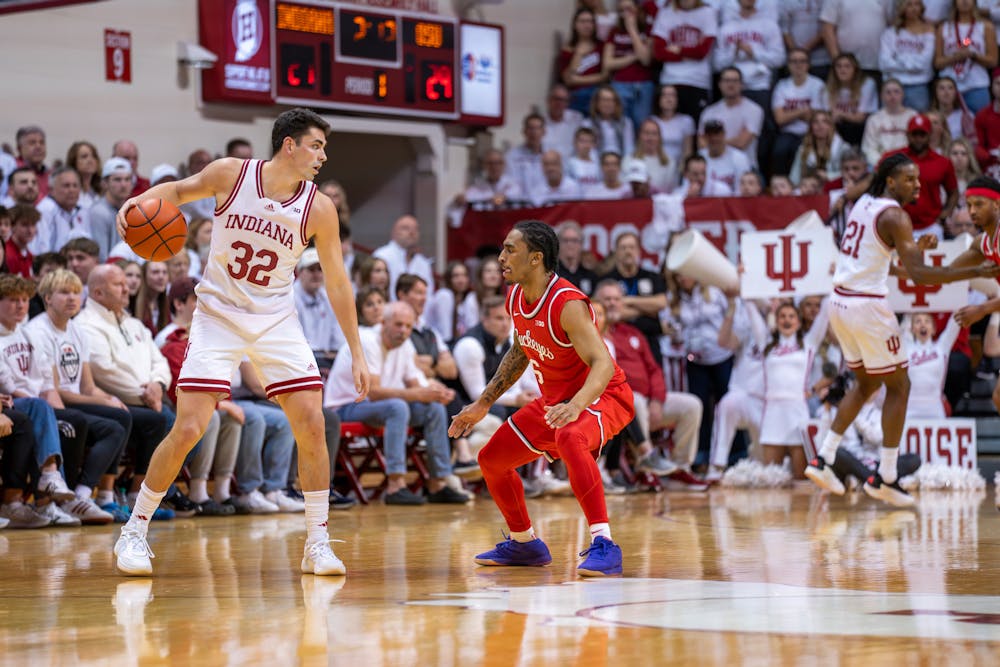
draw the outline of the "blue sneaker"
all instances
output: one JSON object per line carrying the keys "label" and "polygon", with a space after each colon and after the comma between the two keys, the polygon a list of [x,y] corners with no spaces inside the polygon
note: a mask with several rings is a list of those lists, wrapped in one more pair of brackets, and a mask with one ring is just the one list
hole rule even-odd
{"label": "blue sneaker", "polygon": [[542,566],[550,564],[552,560],[550,552],[544,542],[538,538],[526,543],[518,542],[508,537],[504,541],[497,544],[495,549],[480,554],[475,557],[475,562],[480,565],[497,566]]}
{"label": "blue sneaker", "polygon": [[589,577],[595,577],[621,575],[623,571],[622,562],[622,552],[620,547],[611,540],[602,536],[597,536],[590,547],[578,555],[587,557],[578,567],[577,572],[580,576]]}
{"label": "blue sneaker", "polygon": [[174,510],[168,508],[160,507],[155,510],[152,519],[154,521],[160,521],[171,520],[175,518],[175,514]]}
{"label": "blue sneaker", "polygon": [[114,502],[110,502],[100,506],[100,509],[111,514],[115,523],[126,523],[129,519],[131,515],[130,508],[126,505],[121,505]]}

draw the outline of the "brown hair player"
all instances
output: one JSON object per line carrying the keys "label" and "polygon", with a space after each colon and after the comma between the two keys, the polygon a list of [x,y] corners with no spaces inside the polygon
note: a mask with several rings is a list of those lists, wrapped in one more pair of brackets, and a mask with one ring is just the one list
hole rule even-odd
{"label": "brown hair player", "polygon": [[913,505],[913,498],[898,485],[897,460],[910,386],[907,370],[908,358],[901,342],[902,335],[895,315],[886,303],[893,248],[897,252],[904,272],[920,284],[938,284],[1000,274],[1000,266],[982,264],[982,254],[965,252],[951,267],[928,267],[923,262],[923,250],[935,247],[937,238],[929,234],[914,242],[911,219],[901,206],[915,201],[920,190],[919,169],[907,155],[895,152],[882,160],[867,191],[852,208],[841,242],[834,279],[834,293],[830,298],[830,325],[841,345],[845,362],[856,373],[857,381],[840,403],[837,414],[817,456],[808,465],[805,474],[820,487],[839,495],[844,493],[844,487],[832,470],[842,436],[869,397],[883,384],[887,387],[882,417],[884,439],[877,472],[866,481],[864,489],[868,495],[897,506]]}
{"label": "brown hair player", "polygon": [[539,221],[520,221],[505,238],[499,260],[505,281],[513,285],[506,302],[515,330],[513,344],[480,397],[454,417],[449,433],[453,438],[467,435],[493,404],[531,365],[542,395],[519,410],[500,427],[477,457],[485,480],[510,530],[509,538],[474,559],[478,564],[501,566],[542,566],[551,562],[550,550],[532,529],[517,468],[541,457],[563,459],[573,491],[590,525],[592,541],[577,571],[581,576],[619,575],[623,572],[621,548],[612,541],[601,478],[594,452],[632,420],[634,413],[632,393],[622,372],[610,355],[596,327],[590,300],[571,283],[555,274],[559,242],[553,228]]}
{"label": "brown hair player", "polygon": [[159,197],[176,205],[209,197],[216,199],[209,258],[197,290],[198,304],[190,328],[189,347],[177,381],[176,424],[155,450],[132,514],[114,548],[118,570],[129,575],[150,575],[152,552],[146,540],[149,520],[185,459],[203,433],[219,399],[228,396],[233,371],[246,354],[254,364],[269,396],[282,407],[292,426],[299,453],[299,473],[304,497],[307,537],[301,569],[305,574],[344,575],[345,567],[330,548],[327,527],[330,475],[322,412],[322,381],[295,312],[292,290],[296,263],[311,239],[315,240],[331,304],[353,355],[353,377],[360,400],[369,390],[369,374],[359,340],[352,288],[344,269],[336,209],[328,197],[318,192],[312,181],[326,160],[328,124],[318,115],[303,108],[280,113],[272,128],[272,158],[268,160],[221,158],[184,180],[160,184],[123,203],[117,218],[119,234],[125,234],[125,212],[142,200]]}

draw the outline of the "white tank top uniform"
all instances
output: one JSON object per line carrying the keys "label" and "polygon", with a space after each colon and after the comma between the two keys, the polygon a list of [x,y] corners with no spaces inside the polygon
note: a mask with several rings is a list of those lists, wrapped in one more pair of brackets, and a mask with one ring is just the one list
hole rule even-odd
{"label": "white tank top uniform", "polygon": [[196,289],[198,303],[190,331],[189,349],[178,380],[178,387],[187,391],[228,392],[233,371],[245,354],[249,356],[265,385],[269,398],[277,394],[306,389],[323,388],[315,362],[296,313],[293,289],[296,265],[308,242],[306,224],[316,192],[316,185],[304,180],[289,198],[280,202],[266,197],[262,177],[264,160],[245,160],[231,194],[214,212],[210,250],[203,277]]}
{"label": "white tank top uniform", "polygon": [[906,414],[906,419],[945,419],[946,415],[942,399],[942,395],[950,352],[962,328],[953,318],[949,318],[948,323],[938,339],[922,343],[912,340],[908,346],[909,358],[908,374],[911,385]]}
{"label": "white tank top uniform", "polygon": [[887,304],[888,278],[892,250],[879,235],[876,224],[879,216],[890,208],[900,206],[894,199],[877,198],[865,193],[853,206],[842,236],[833,283],[835,292],[830,298],[830,325],[839,342],[847,366],[852,369],[864,368],[867,373],[875,375],[892,373],[897,367],[906,367],[906,351],[902,349],[901,334],[894,312]]}
{"label": "white tank top uniform", "polygon": [[777,344],[766,355],[764,360],[765,404],[761,427],[761,443],[765,445],[794,445],[803,443],[803,431],[809,419],[807,400],[809,374],[816,351],[826,334],[830,311],[830,302],[828,297],[824,302],[809,331],[804,335],[800,344],[796,336],[780,336]]}

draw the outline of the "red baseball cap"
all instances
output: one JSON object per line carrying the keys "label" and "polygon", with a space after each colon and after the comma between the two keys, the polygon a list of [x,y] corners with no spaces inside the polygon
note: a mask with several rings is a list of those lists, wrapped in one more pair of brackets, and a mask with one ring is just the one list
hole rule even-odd
{"label": "red baseball cap", "polygon": [[916,114],[909,122],[907,128],[907,132],[919,132],[930,133],[931,121],[925,114]]}

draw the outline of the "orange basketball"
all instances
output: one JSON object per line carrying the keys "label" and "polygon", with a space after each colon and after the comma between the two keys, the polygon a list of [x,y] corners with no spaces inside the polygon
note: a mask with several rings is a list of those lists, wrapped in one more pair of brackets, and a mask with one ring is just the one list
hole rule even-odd
{"label": "orange basketball", "polygon": [[125,240],[135,253],[150,261],[165,261],[183,250],[187,232],[187,222],[182,212],[173,204],[161,199],[146,199],[127,211],[125,217],[127,224]]}

